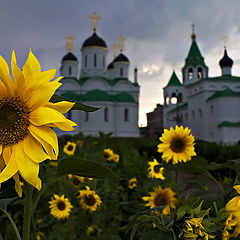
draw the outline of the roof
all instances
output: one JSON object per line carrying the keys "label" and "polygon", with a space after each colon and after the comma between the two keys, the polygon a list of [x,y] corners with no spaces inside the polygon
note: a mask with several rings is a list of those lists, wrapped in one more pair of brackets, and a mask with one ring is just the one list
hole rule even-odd
{"label": "roof", "polygon": [[69,52],[62,58],[62,62],[65,61],[77,61],[78,63],[78,60],[76,56],[71,52]]}
{"label": "roof", "polygon": [[185,63],[184,67],[191,66],[196,67],[194,66],[201,65],[207,67],[204,61],[204,59],[202,55],[195,39],[194,37],[192,40],[192,43],[190,48],[186,59],[185,58]]}
{"label": "roof", "polygon": [[240,127],[240,122],[234,122],[224,121],[220,123],[216,126],[221,127]]}
{"label": "roof", "polygon": [[232,90],[228,88],[227,89],[223,89],[225,90],[215,92],[214,94],[209,97],[208,97],[207,101],[213,99],[221,97],[240,97],[240,92],[237,92]]}
{"label": "roof", "polygon": [[62,94],[62,96],[74,101],[88,102],[89,101],[95,101],[116,102],[121,102],[136,103],[136,102],[132,95],[129,94],[124,92],[114,95],[108,94],[107,92],[100,90],[96,89],[88,92],[86,94],[80,95],[73,92],[69,92]]}
{"label": "roof", "polygon": [[182,86],[182,84],[178,78],[174,70],[173,72],[168,83],[166,87],[173,86]]}
{"label": "roof", "polygon": [[83,42],[82,49],[86,47],[102,47],[107,48],[107,46],[104,40],[101,38],[94,32],[92,35]]}
{"label": "roof", "polygon": [[122,53],[121,53],[112,61],[115,62],[125,62],[129,63],[129,59]]}
{"label": "roof", "polygon": [[113,62],[111,62],[107,67],[108,70],[111,69],[115,68],[114,67]]}
{"label": "roof", "polygon": [[228,56],[226,48],[224,51],[224,55],[223,57],[219,62],[219,64],[221,68],[224,67],[232,67],[233,63],[233,60]]}

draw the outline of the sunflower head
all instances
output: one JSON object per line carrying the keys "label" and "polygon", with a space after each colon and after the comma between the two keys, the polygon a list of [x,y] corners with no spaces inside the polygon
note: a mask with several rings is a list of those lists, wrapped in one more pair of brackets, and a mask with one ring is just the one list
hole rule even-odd
{"label": "sunflower head", "polygon": [[73,207],[70,202],[69,199],[64,197],[64,195],[60,196],[56,194],[54,194],[54,195],[51,200],[52,201],[49,201],[50,214],[54,217],[58,219],[64,219],[69,217],[71,210]]}
{"label": "sunflower head", "polygon": [[148,177],[153,178],[157,178],[162,180],[166,179],[165,178],[163,174],[164,169],[161,164],[160,165],[156,159],[152,160],[154,161],[150,161],[148,162],[149,168],[148,167],[149,174],[148,172]]}
{"label": "sunflower head", "polygon": [[114,153],[112,149],[108,148],[103,150],[103,155],[104,159],[108,160],[106,161],[111,161],[113,159]]}
{"label": "sunflower head", "polygon": [[86,230],[86,235],[94,237],[95,236],[97,236],[98,230],[96,226],[92,225],[90,226],[88,226]]}
{"label": "sunflower head", "polygon": [[112,161],[115,161],[113,162],[118,163],[120,158],[121,157],[117,154],[114,154],[112,157]]}
{"label": "sunflower head", "polygon": [[77,144],[73,142],[68,141],[66,145],[65,145],[63,149],[64,153],[70,156],[74,155],[76,148],[76,146]]}
{"label": "sunflower head", "polygon": [[35,240],[45,240],[46,239],[44,233],[39,231],[38,231],[35,236]]}
{"label": "sunflower head", "polygon": [[150,196],[144,197],[143,196],[143,200],[149,202],[144,206],[147,206],[151,208],[155,208],[161,206],[165,206],[163,209],[163,215],[167,215],[170,213],[171,209],[172,208],[176,208],[177,199],[175,197],[175,192],[173,192],[171,188],[166,188],[162,189],[161,186],[159,186],[153,189],[155,190],[152,192],[150,192]]}
{"label": "sunflower head", "polygon": [[85,177],[69,174],[68,176],[69,180],[70,178],[71,184],[72,186],[78,188],[82,185],[80,184],[87,181],[91,181],[94,179],[92,178]]}
{"label": "sunflower head", "polygon": [[80,206],[84,209],[90,212],[94,212],[97,211],[102,204],[102,202],[100,196],[93,190],[91,190],[87,185],[84,190],[80,190],[78,195]]}
{"label": "sunflower head", "polygon": [[0,55],[0,149],[0,183],[4,182],[13,177],[15,181],[15,188],[20,197],[22,194],[22,190],[19,178],[19,175],[27,182],[39,190],[41,189],[41,181],[38,176],[39,172],[39,164],[45,160],[49,159],[56,160],[58,156],[58,142],[56,133],[51,129],[55,127],[65,131],[72,131],[77,124],[65,118],[63,114],[67,112],[73,107],[74,103],[65,101],[55,103],[51,103],[50,100],[54,93],[61,85],[60,81],[62,77],[55,79],[56,69],[52,69],[47,71],[42,71],[38,60],[30,50],[27,60],[21,70],[18,66],[16,59],[15,53],[13,50],[11,61],[11,74],[7,62]]}
{"label": "sunflower head", "polygon": [[183,128],[183,126],[178,127],[177,125],[175,129],[171,128],[169,129],[171,130],[164,129],[164,133],[162,135],[159,139],[163,142],[158,145],[158,152],[159,152],[163,153],[162,157],[164,161],[168,162],[172,161],[173,165],[181,162],[186,162],[190,160],[192,156],[196,156],[196,154],[194,148],[194,143],[195,139],[194,138],[190,132],[191,132],[189,128]]}
{"label": "sunflower head", "polygon": [[128,183],[128,187],[129,189],[133,189],[137,187],[137,183],[138,183],[136,178],[133,178],[129,179]]}

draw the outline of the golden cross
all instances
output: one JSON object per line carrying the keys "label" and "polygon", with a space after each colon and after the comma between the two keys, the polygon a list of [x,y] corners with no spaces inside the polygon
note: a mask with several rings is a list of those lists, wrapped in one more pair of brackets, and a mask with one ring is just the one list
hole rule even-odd
{"label": "golden cross", "polygon": [[97,24],[100,19],[100,18],[96,13],[95,11],[90,17],[91,22],[93,29],[94,32],[96,32]]}
{"label": "golden cross", "polygon": [[125,40],[126,40],[123,36],[119,36],[117,40],[118,40],[118,45],[121,53],[122,51],[123,53],[123,51],[125,47]]}
{"label": "golden cross", "polygon": [[191,25],[192,29],[192,34],[195,34],[195,24],[193,24]]}
{"label": "golden cross", "polygon": [[70,36],[67,36],[66,41],[67,39],[66,48],[69,53],[70,52],[72,51],[73,47],[73,42],[74,38],[71,34]]}
{"label": "golden cross", "polygon": [[118,45],[115,43],[113,45],[112,43],[112,48],[113,58],[115,58],[117,54]]}
{"label": "golden cross", "polygon": [[223,40],[224,45],[224,49],[226,49],[228,42],[229,39],[228,36],[225,35],[220,39]]}

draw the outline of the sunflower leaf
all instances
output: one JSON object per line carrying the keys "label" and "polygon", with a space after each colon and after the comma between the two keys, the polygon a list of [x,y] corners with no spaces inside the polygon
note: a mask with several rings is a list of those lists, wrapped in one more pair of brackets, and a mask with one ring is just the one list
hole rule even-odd
{"label": "sunflower leaf", "polygon": [[58,95],[53,95],[50,100],[50,102],[54,103],[62,101],[75,102],[75,103],[71,110],[81,110],[87,112],[91,112],[101,109],[99,108],[98,108],[86,105],[69,99]]}
{"label": "sunflower leaf", "polygon": [[57,177],[67,174],[72,174],[81,176],[85,177],[98,178],[106,178],[117,179],[118,177],[113,174],[111,170],[104,166],[94,161],[80,160],[76,158],[67,158],[60,161],[57,167]]}

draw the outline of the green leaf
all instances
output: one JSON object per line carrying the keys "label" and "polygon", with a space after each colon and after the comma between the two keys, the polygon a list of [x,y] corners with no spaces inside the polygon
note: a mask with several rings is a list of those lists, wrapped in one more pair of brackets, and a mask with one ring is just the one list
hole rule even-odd
{"label": "green leaf", "polygon": [[235,168],[234,163],[230,162],[227,162],[219,164],[215,162],[211,162],[207,167],[207,170],[212,171],[212,170],[216,170],[224,168],[229,168],[233,170],[236,170],[236,166]]}
{"label": "green leaf", "polygon": [[81,110],[87,112],[91,112],[101,109],[99,108],[93,107],[77,102],[66,98],[61,96],[55,95],[54,94],[50,100],[50,102],[54,103],[62,101],[76,102],[75,103],[71,110]]}
{"label": "green leaf", "polygon": [[67,174],[72,174],[81,176],[85,177],[98,178],[106,178],[117,179],[118,177],[114,175],[110,169],[96,162],[92,161],[81,160],[76,158],[67,158],[60,161],[57,167],[57,177]]}
{"label": "green leaf", "polygon": [[12,202],[17,199],[19,198],[17,197],[14,197],[10,198],[0,199],[0,208],[5,209],[6,211],[7,206]]}

